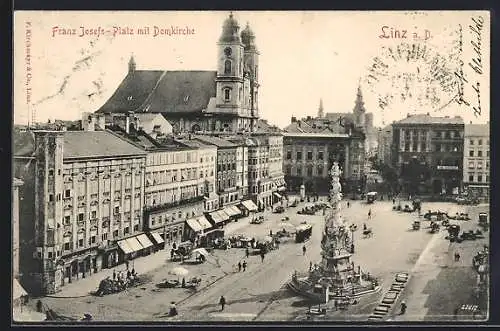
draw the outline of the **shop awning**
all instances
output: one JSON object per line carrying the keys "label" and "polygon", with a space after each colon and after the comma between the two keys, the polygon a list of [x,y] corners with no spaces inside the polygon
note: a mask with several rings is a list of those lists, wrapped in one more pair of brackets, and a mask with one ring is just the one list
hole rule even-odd
{"label": "shop awning", "polygon": [[206,216],[200,216],[193,218],[189,219],[186,221],[189,226],[196,232],[202,231],[211,227],[213,227],[212,226],[209,221],[204,217]]}
{"label": "shop awning", "polygon": [[246,200],[242,202],[242,204],[243,206],[250,211],[257,211],[258,209],[257,205],[251,200]]}
{"label": "shop awning", "polygon": [[188,219],[186,222],[191,229],[195,232],[199,232],[203,230],[201,225],[199,223],[196,218],[190,218],[192,219]]}
{"label": "shop awning", "polygon": [[239,210],[237,212],[234,208],[234,206],[228,206],[224,208],[223,211],[230,217],[238,215],[241,213]]}
{"label": "shop awning", "polygon": [[14,278],[13,281],[13,300],[15,300],[27,295],[27,293],[23,287],[20,284],[17,279]]}
{"label": "shop awning", "polygon": [[125,254],[129,254],[133,252],[135,252],[134,251],[127,242],[127,239],[123,240],[121,240],[117,242],[119,247],[123,252]]}
{"label": "shop awning", "polygon": [[132,237],[127,239],[126,240],[128,245],[132,248],[133,252],[135,252],[139,251],[143,249],[143,247],[137,239],[136,237]]}
{"label": "shop awning", "polygon": [[279,200],[280,199],[283,197],[281,195],[275,192],[273,193],[275,197],[276,196]]}
{"label": "shop awning", "polygon": [[238,207],[234,205],[235,206],[232,206],[230,207],[233,212],[233,216],[237,216],[242,214],[242,212]]}
{"label": "shop awning", "polygon": [[230,217],[224,210],[220,210],[218,211],[217,211],[220,217],[225,221],[229,219]]}
{"label": "shop awning", "polygon": [[150,233],[154,240],[157,244],[161,244],[164,243],[164,240],[158,232],[152,232]]}
{"label": "shop awning", "polygon": [[285,191],[286,191],[286,187],[284,186],[280,186],[279,188],[278,186],[278,191],[282,192]]}
{"label": "shop awning", "polygon": [[223,222],[224,220],[221,216],[218,211],[216,211],[209,213],[209,214],[212,219],[216,224],[219,223]]}
{"label": "shop awning", "polygon": [[143,247],[144,248],[148,248],[154,246],[153,244],[145,234],[142,234],[136,237],[137,239]]}

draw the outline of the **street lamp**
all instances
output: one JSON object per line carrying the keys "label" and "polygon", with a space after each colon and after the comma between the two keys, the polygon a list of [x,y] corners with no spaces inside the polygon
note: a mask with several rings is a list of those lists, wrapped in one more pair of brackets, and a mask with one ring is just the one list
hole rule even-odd
{"label": "street lamp", "polygon": [[354,233],[357,229],[357,225],[356,224],[351,224],[349,227],[350,232],[351,230],[351,245],[350,250],[351,248],[351,254],[353,254],[355,250],[354,239]]}

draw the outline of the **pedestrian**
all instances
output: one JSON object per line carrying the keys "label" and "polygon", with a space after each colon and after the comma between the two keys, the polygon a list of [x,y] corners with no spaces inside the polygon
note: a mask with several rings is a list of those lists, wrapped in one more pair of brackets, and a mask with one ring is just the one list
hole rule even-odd
{"label": "pedestrian", "polygon": [[178,313],[177,311],[175,302],[172,301],[170,307],[169,315],[171,316],[175,316],[179,314]]}
{"label": "pedestrian", "polygon": [[129,270],[127,270],[127,279],[130,279],[131,275],[131,271]]}
{"label": "pedestrian", "polygon": [[243,271],[246,271],[247,263],[246,261],[243,261],[242,268],[243,266]]}
{"label": "pedestrian", "polygon": [[458,262],[460,261],[460,255],[457,251],[455,254],[455,261]]}
{"label": "pedestrian", "polygon": [[184,288],[185,288],[186,282],[184,276],[182,279],[181,287]]}
{"label": "pedestrian", "polygon": [[368,215],[368,219],[371,219],[371,209],[369,209]]}
{"label": "pedestrian", "polygon": [[127,261],[129,260],[125,261],[127,271],[129,268],[129,261]]}
{"label": "pedestrian", "polygon": [[246,258],[249,258],[249,248],[247,247],[245,251]]}
{"label": "pedestrian", "polygon": [[132,275],[136,276],[134,275],[136,275],[135,268],[132,268]]}
{"label": "pedestrian", "polygon": [[242,261],[238,262],[238,271],[241,272],[242,266],[241,262]]}
{"label": "pedestrian", "polygon": [[221,306],[221,311],[223,311],[226,303],[226,298],[225,300],[224,296],[221,296],[219,302],[219,303]]}
{"label": "pedestrian", "polygon": [[36,304],[37,312],[41,312],[40,313],[42,312],[43,305],[41,301],[42,300],[38,300]]}
{"label": "pedestrian", "polygon": [[363,225],[363,230],[366,231],[367,230],[367,226],[365,222]]}
{"label": "pedestrian", "polygon": [[262,251],[261,253],[261,262],[265,261],[264,260],[265,255]]}
{"label": "pedestrian", "polygon": [[116,272],[117,271],[113,270],[113,276],[112,276],[114,281],[115,279],[116,281],[116,275],[117,277]]}
{"label": "pedestrian", "polygon": [[309,271],[312,271],[313,264],[311,260],[310,262],[309,269]]}
{"label": "pedestrian", "polygon": [[303,257],[306,253],[306,246],[304,245],[302,249],[303,253]]}
{"label": "pedestrian", "polygon": [[269,236],[271,236],[272,238],[273,234],[272,229],[271,231],[270,229]]}
{"label": "pedestrian", "polygon": [[350,206],[350,202],[348,200],[347,205],[348,209]]}

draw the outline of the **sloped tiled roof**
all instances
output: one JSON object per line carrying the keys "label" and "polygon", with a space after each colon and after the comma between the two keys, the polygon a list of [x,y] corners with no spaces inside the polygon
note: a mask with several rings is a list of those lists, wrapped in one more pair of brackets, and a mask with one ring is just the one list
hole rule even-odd
{"label": "sloped tiled roof", "polygon": [[411,115],[399,121],[395,122],[395,124],[463,124],[464,122],[462,118],[458,116],[452,117],[435,117],[425,114],[414,114],[416,115]]}
{"label": "sloped tiled roof", "polygon": [[[74,158],[92,158],[118,156],[139,155],[146,154],[143,150],[128,142],[116,135],[108,131],[60,131],[63,135],[64,142],[63,159]],[[15,132],[13,137],[14,145],[13,151],[15,156],[32,156],[35,148],[34,139],[34,132],[30,131],[24,132]]]}
{"label": "sloped tiled roof", "polygon": [[192,136],[194,140],[195,139],[202,141],[201,142],[217,146],[218,147],[237,147],[237,145],[227,140],[217,137],[213,136],[201,135]]}
{"label": "sloped tiled roof", "polygon": [[157,71],[139,70],[128,74],[111,97],[97,112],[125,112],[129,111],[155,113],[199,112],[204,109],[206,109],[210,99],[216,96],[216,71]]}
{"label": "sloped tiled roof", "polygon": [[490,125],[488,124],[466,124],[464,130],[464,136],[489,136],[490,134]]}
{"label": "sloped tiled roof", "polygon": [[121,156],[136,155],[142,155],[146,153],[143,150],[124,140],[110,132],[106,131],[68,131],[64,133],[64,158],[83,158],[90,157],[94,158],[99,157]]}

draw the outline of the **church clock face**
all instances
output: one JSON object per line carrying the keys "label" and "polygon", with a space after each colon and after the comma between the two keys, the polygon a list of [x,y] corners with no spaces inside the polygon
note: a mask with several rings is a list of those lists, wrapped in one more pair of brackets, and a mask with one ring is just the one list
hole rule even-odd
{"label": "church clock face", "polygon": [[224,49],[224,52],[226,56],[231,56],[232,52],[232,49],[229,47],[228,47]]}

